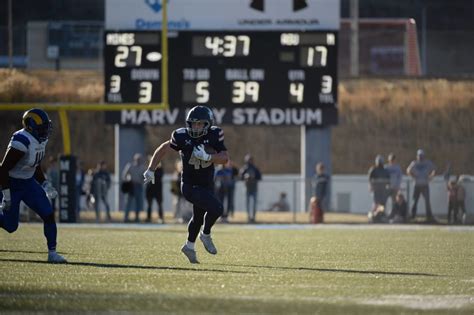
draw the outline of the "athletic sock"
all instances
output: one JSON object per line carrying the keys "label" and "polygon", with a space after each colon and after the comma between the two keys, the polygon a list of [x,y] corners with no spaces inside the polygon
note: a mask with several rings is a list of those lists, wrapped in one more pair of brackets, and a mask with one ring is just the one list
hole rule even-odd
{"label": "athletic sock", "polygon": [[185,245],[190,249],[195,250],[195,242],[191,242],[188,240],[187,240]]}

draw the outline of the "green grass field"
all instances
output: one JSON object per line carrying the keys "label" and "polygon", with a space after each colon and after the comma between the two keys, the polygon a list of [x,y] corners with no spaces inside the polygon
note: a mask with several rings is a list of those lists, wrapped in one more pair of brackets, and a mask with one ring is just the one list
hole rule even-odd
{"label": "green grass field", "polygon": [[222,225],[215,226],[213,234],[219,253],[215,256],[207,254],[198,240],[197,247],[200,265],[191,265],[179,250],[186,237],[185,225],[153,226],[122,226],[118,228],[103,226],[59,226],[59,249],[71,262],[66,265],[52,265],[46,263],[45,243],[41,224],[23,224],[13,235],[0,231],[0,312],[54,312],[69,311],[87,313],[112,312],[130,312],[204,314],[260,313],[275,314],[400,314],[424,313],[437,314],[474,314],[474,228],[408,225],[410,226],[325,225],[316,227],[304,225],[289,226],[283,225],[270,226]]}

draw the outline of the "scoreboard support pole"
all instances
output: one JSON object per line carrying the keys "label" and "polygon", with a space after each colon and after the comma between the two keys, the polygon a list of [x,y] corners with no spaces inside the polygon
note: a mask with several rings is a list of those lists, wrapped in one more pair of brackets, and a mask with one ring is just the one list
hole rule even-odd
{"label": "scoreboard support pole", "polygon": [[[308,209],[309,200],[313,194],[311,184],[311,180],[315,173],[315,167],[317,163],[322,162],[325,166],[325,171],[328,175],[332,174],[331,153],[331,127],[317,128],[313,127],[301,126],[301,175],[302,179],[301,188],[301,209],[306,212]],[[329,197],[325,200],[324,209],[328,210],[330,205],[331,187],[331,180],[328,185],[328,191],[327,193]]]}

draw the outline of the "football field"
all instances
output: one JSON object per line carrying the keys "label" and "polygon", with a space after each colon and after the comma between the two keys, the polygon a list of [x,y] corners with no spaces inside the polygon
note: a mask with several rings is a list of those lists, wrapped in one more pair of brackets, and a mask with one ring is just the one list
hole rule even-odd
{"label": "football field", "polygon": [[363,225],[217,225],[212,232],[219,252],[214,256],[207,254],[199,240],[196,244],[200,265],[191,265],[179,250],[186,237],[186,225],[59,225],[59,250],[71,263],[64,265],[54,265],[46,263],[45,243],[41,224],[22,224],[15,234],[0,233],[0,313],[35,312],[113,313],[220,314],[246,313],[285,314],[413,314],[417,313],[442,314],[474,314],[474,227]]}

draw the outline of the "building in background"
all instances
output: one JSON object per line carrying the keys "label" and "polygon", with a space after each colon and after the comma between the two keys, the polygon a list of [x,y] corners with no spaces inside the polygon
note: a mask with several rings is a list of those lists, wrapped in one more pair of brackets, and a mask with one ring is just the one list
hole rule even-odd
{"label": "building in background", "polygon": [[[447,1],[441,0],[424,0],[406,1],[388,0],[384,1],[370,0],[359,0],[359,16],[361,20],[359,39],[361,48],[359,61],[361,75],[416,75],[420,73],[430,76],[469,76],[474,74],[474,63],[471,57],[474,46],[474,1],[468,0]],[[53,1],[14,0],[12,4],[13,20],[13,61],[15,67],[48,68],[52,69],[61,68],[98,69],[102,63],[101,38],[105,4],[105,0],[73,0]],[[8,16],[7,1],[3,1],[0,7],[0,67],[8,67]],[[343,19],[340,40],[340,76],[344,77],[349,73],[346,54],[344,46],[345,36],[344,19],[349,17],[350,0],[341,0],[341,15]],[[399,21],[401,29],[390,27],[388,21]],[[376,19],[378,27],[368,26],[368,19]],[[414,25],[400,21],[415,21],[416,33],[413,29]],[[385,42],[392,38],[394,42]]]}

